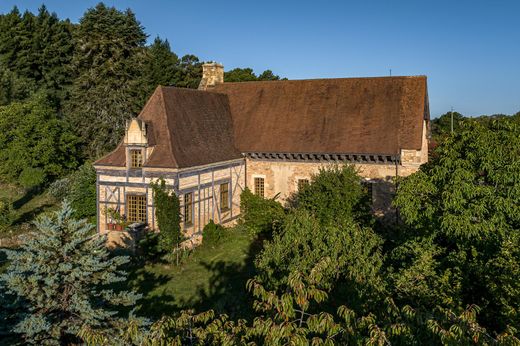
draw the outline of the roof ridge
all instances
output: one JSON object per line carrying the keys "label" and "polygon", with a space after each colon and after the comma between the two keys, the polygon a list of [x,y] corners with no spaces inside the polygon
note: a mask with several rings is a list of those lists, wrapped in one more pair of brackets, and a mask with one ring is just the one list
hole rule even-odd
{"label": "roof ridge", "polygon": [[383,76],[361,77],[349,77],[327,78],[315,78],[297,79],[275,80],[252,81],[230,82],[225,82],[221,84],[218,84],[214,87],[218,88],[220,86],[234,84],[232,85],[243,84],[254,84],[259,83],[257,84],[270,83],[289,83],[293,82],[316,81],[332,81],[349,80],[353,80],[360,79],[358,80],[377,79],[410,79],[427,78],[427,75],[411,75],[409,76]]}

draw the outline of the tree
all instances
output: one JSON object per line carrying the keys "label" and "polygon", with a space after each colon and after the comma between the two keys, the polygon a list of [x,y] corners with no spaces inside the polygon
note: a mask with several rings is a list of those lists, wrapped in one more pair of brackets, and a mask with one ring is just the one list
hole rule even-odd
{"label": "tree", "polygon": [[265,199],[252,193],[247,187],[241,194],[240,198],[241,222],[254,234],[261,234],[271,236],[273,231],[280,223],[283,219],[285,215],[284,209],[280,203],[276,201],[276,197],[271,199]]}
{"label": "tree", "polygon": [[74,211],[74,217],[81,218],[92,217],[96,215],[97,209],[96,200],[97,202],[96,181],[97,178],[95,169],[90,162],[86,162],[76,171],[70,176],[70,190],[67,197]]}
{"label": "tree", "polygon": [[105,246],[106,238],[93,233],[94,226],[89,224],[84,220],[78,221],[72,218],[73,210],[65,202],[60,210],[50,215],[44,215],[35,222],[37,229],[32,238],[26,240],[18,250],[5,250],[10,263],[6,273],[0,276],[0,281],[5,285],[7,292],[20,298],[22,303],[18,311],[19,321],[14,331],[23,335],[25,342],[40,344],[66,344],[77,342],[77,335],[83,327],[110,333],[112,326],[125,323],[124,319],[118,316],[115,306],[133,306],[140,296],[132,292],[124,291],[114,291],[110,285],[126,280],[126,273],[119,268],[130,260],[126,257],[111,256]]}
{"label": "tree", "polygon": [[520,283],[515,278],[520,275],[520,173],[520,128],[514,120],[503,118],[493,121],[487,126],[475,121],[466,120],[458,132],[444,140],[438,148],[433,159],[416,173],[404,179],[399,185],[395,202],[407,227],[401,230],[401,238],[390,252],[394,282],[399,300],[413,302],[427,308],[438,306],[453,309],[456,313],[468,305],[477,304],[482,310],[479,319],[488,330],[499,333],[511,326],[520,326]]}
{"label": "tree", "polygon": [[160,179],[159,181],[151,184],[154,198],[155,214],[159,230],[159,236],[158,245],[160,250],[168,253],[172,252],[175,246],[182,240],[182,236],[180,224],[180,203],[178,198],[174,192],[167,189],[164,179]]}
{"label": "tree", "polygon": [[3,180],[11,182],[17,182],[26,187],[38,186],[45,181],[60,176],[78,166],[77,150],[78,140],[72,132],[67,122],[58,118],[47,97],[39,94],[24,102],[16,102],[9,105],[0,107],[0,174]]}
{"label": "tree", "polygon": [[153,43],[147,48],[146,57],[147,61],[143,67],[143,75],[142,73],[144,91],[143,96],[143,105],[158,85],[168,86],[171,85],[175,86],[180,82],[182,75],[181,77],[180,61],[176,54],[172,52],[168,40],[163,40],[158,37],[156,37]]}
{"label": "tree", "polygon": [[101,3],[95,7],[88,10],[80,20],[80,24],[75,32],[76,47],[72,62],[72,66],[76,74],[71,91],[71,98],[65,108],[66,114],[86,145],[85,149],[90,158],[96,158],[114,148],[120,140],[124,131],[125,121],[138,113],[142,107],[140,95],[140,85],[145,41],[146,37],[142,27],[130,10],[123,12],[107,7]]}
{"label": "tree", "polygon": [[180,61],[180,78],[175,86],[179,87],[183,87],[196,89],[200,83],[202,76],[202,64],[199,60],[199,58],[194,55],[189,54],[183,56]]}
{"label": "tree", "polygon": [[30,79],[24,78],[18,76],[10,70],[3,67],[0,62],[0,106],[7,105],[12,102],[17,101],[23,100],[27,98],[35,92],[37,88],[34,82]]}
{"label": "tree", "polygon": [[332,165],[325,168],[320,168],[319,173],[311,178],[311,182],[292,197],[292,203],[295,207],[305,209],[313,213],[322,224],[336,223],[338,219],[352,219],[363,225],[370,225],[372,222],[372,216],[370,210],[370,205],[366,188],[362,185],[362,181],[353,165]]}
{"label": "tree", "polygon": [[280,80],[279,76],[273,74],[272,70],[267,70],[262,73],[258,76],[255,74],[251,68],[235,68],[235,69],[225,72],[224,77],[225,82],[235,82],[258,81]]}
{"label": "tree", "polygon": [[[74,48],[74,42],[72,38],[73,26],[68,20],[62,22],[55,13],[50,14],[43,4],[36,15],[26,11],[22,16],[16,7],[9,13],[0,17],[0,65],[14,75],[10,78],[15,81],[9,87],[14,88],[15,96],[20,96],[16,92],[20,83],[33,83],[35,87],[45,91],[55,105],[59,107],[66,95],[66,90],[72,80],[70,64]],[[19,97],[15,97],[15,100],[23,100]]]}
{"label": "tree", "polygon": [[322,266],[321,271],[321,286],[329,291],[333,289],[338,281],[342,281],[344,288],[348,286],[352,295],[369,296],[381,290],[384,286],[380,276],[380,270],[382,265],[381,240],[371,229],[358,225],[351,220],[339,220],[335,225],[329,224],[322,224],[307,210],[295,210],[287,216],[279,230],[274,233],[273,239],[265,244],[263,250],[257,257],[255,263],[259,279],[267,288],[284,290],[290,273],[297,271],[307,276],[318,261],[324,258],[330,258],[329,266]]}
{"label": "tree", "polygon": [[431,123],[432,136],[435,140],[439,141],[451,134],[451,119],[453,114],[453,128],[454,132],[458,132],[462,123],[466,118],[461,114],[457,112],[448,112],[443,114],[437,118],[433,119]]}

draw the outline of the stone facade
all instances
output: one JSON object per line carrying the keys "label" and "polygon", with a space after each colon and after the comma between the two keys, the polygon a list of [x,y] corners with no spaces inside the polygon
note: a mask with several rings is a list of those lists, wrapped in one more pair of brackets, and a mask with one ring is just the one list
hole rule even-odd
{"label": "stone facade", "polygon": [[[400,159],[397,163],[376,164],[362,163],[352,163],[359,173],[367,182],[372,184],[372,196],[373,210],[377,216],[383,216],[392,211],[391,202],[395,192],[394,178],[407,176],[417,171],[420,165],[428,161],[428,151],[427,124],[425,120],[423,127],[423,144],[421,150],[401,150]],[[269,199],[278,195],[278,199],[284,204],[298,189],[298,180],[302,179],[309,180],[323,168],[339,162],[327,162],[305,161],[297,162],[291,161],[269,160],[254,159],[246,158],[247,171],[246,182],[249,189],[254,192],[254,178],[264,178],[264,196]]]}

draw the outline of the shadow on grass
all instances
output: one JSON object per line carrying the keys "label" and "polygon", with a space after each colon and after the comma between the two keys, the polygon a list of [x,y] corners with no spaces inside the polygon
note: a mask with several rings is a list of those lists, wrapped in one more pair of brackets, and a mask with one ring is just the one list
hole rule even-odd
{"label": "shadow on grass", "polygon": [[[159,289],[171,279],[168,275],[151,273],[142,268],[130,271],[129,281],[133,287],[139,287],[138,292],[144,295],[139,302],[138,314],[153,319],[157,319],[164,315],[172,315],[182,310],[193,309],[198,313],[212,309],[218,314],[226,314],[232,319],[252,317],[252,295],[246,289],[246,282],[255,275],[254,259],[262,247],[263,240],[257,238],[249,245],[244,263],[235,263],[223,261],[201,261],[200,263],[209,273],[209,289],[203,285],[193,286],[193,294],[190,299],[180,299],[172,295],[166,288]],[[197,251],[205,251],[203,244]],[[155,291],[151,297],[148,293],[151,291]],[[191,280],[187,276],[184,280]]]}
{"label": "shadow on grass", "polygon": [[20,215],[14,220],[13,221],[12,225],[18,225],[24,223],[33,221],[39,214],[43,212],[47,209],[53,206],[53,204],[47,203],[42,205],[24,213]]}
{"label": "shadow on grass", "polygon": [[248,280],[254,277],[255,273],[254,260],[256,256],[262,249],[263,240],[257,238],[249,246],[244,263],[240,264],[221,261],[203,262],[200,264],[211,273],[209,279],[209,291],[201,287],[197,287],[197,296],[196,300],[182,302],[182,305],[191,307],[197,311],[205,311],[212,308],[217,314],[227,314],[231,319],[245,318],[249,318],[253,316],[253,299],[251,293],[246,290],[246,284]]}
{"label": "shadow on grass", "polygon": [[15,209],[19,209],[31,200],[40,193],[42,189],[39,187],[34,187],[27,190],[24,195],[15,201],[13,203],[13,208]]}

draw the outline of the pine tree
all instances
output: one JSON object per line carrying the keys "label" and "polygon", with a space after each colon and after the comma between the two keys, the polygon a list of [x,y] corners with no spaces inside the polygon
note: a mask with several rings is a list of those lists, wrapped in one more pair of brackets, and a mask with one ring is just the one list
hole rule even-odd
{"label": "pine tree", "polygon": [[171,85],[176,86],[182,78],[181,74],[180,61],[176,54],[172,52],[168,40],[163,40],[158,37],[156,37],[152,45],[149,46],[147,50],[147,62],[143,67],[143,105],[158,85],[162,85],[166,86]]}
{"label": "pine tree", "polygon": [[74,50],[73,31],[73,27],[69,20],[60,21],[55,13],[50,14],[43,4],[36,18],[36,25],[37,29],[34,35],[33,44],[36,48],[38,61],[37,66],[38,71],[37,80],[40,87],[46,90],[58,106],[66,97],[66,89],[72,84],[72,70],[70,65]]}
{"label": "pine tree", "polygon": [[10,264],[6,273],[0,276],[0,281],[7,289],[7,293],[21,298],[23,308],[18,311],[19,321],[13,332],[21,334],[27,343],[46,344],[66,344],[77,341],[77,334],[83,329],[99,330],[105,333],[116,333],[117,327],[125,323],[123,319],[118,317],[114,307],[121,306],[132,307],[140,296],[132,292],[112,290],[113,284],[126,280],[126,273],[119,268],[129,261],[127,257],[119,256],[111,257],[105,246],[105,237],[93,234],[93,227],[84,220],[77,221],[71,217],[73,212],[68,204],[64,203],[61,209],[51,215],[44,215],[35,222],[37,229],[32,239],[28,239],[18,251],[10,250],[6,251]]}
{"label": "pine tree", "polygon": [[77,74],[71,89],[71,100],[66,104],[65,111],[67,116],[87,145],[86,150],[89,156],[96,158],[110,150],[119,142],[124,131],[125,121],[138,113],[141,107],[140,100],[140,86],[144,48],[146,37],[142,27],[130,10],[122,12],[99,3],[95,8],[89,9],[81,19],[75,35],[76,41],[76,48],[72,65]]}

